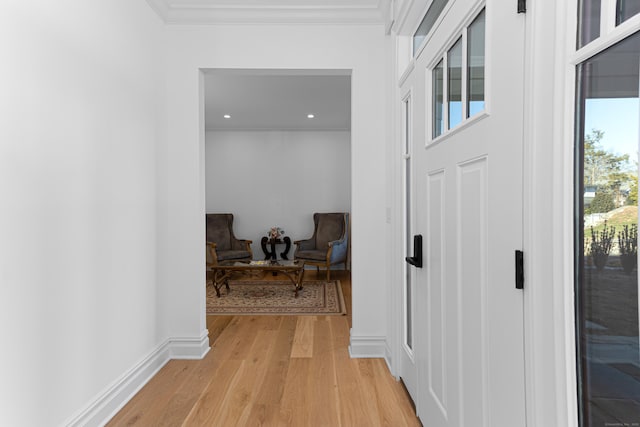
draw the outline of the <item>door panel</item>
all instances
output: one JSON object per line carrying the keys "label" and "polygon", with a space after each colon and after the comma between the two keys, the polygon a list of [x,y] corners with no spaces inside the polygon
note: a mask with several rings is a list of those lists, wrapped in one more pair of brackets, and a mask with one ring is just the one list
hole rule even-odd
{"label": "door panel", "polygon": [[426,258],[430,261],[427,273],[428,329],[428,356],[427,354],[429,391],[435,403],[446,419],[447,413],[447,358],[445,342],[446,332],[445,303],[444,250],[443,232],[444,228],[444,193],[445,176],[444,171],[440,170],[428,175],[426,189],[427,214],[427,231],[425,236],[426,240]]}
{"label": "door panel", "polygon": [[487,421],[486,397],[488,393],[486,378],[486,304],[488,232],[487,213],[487,175],[488,157],[478,159],[458,165],[458,201],[457,205],[458,235],[458,311],[460,315],[460,333],[461,375],[460,386],[462,393],[462,406],[467,408],[461,416],[461,425],[467,419],[474,425],[480,427],[488,426]]}

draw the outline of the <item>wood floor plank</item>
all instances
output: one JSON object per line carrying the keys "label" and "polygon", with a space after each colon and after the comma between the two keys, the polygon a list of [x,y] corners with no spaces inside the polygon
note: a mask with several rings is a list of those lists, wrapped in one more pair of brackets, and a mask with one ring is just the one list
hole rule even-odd
{"label": "wood floor plank", "polygon": [[316,316],[299,316],[297,322],[296,330],[293,342],[293,346],[291,352],[291,358],[309,358],[313,356],[314,332],[314,326],[316,322]]}
{"label": "wood floor plank", "polygon": [[340,405],[333,353],[331,323],[324,317],[320,317],[315,323],[314,330],[313,355],[311,362],[310,382],[306,390],[310,417],[316,425],[327,426],[340,426]]}
{"label": "wood floor plank", "polygon": [[156,375],[129,401],[125,407],[121,410],[109,421],[108,426],[118,426],[122,425],[133,426],[144,426],[148,419],[153,419],[157,416],[157,412],[166,405],[173,395],[176,384],[181,384],[187,380],[187,374],[195,368],[195,364],[179,360],[171,360],[161,370],[162,375]]}
{"label": "wood floor plank", "polygon": [[357,360],[351,358],[348,351],[349,328],[347,319],[343,317],[334,317],[329,319],[333,333],[334,359],[340,404],[340,421],[342,426],[366,426],[375,427],[381,425],[376,415],[378,411],[377,403],[373,394],[369,395],[363,392],[364,384],[359,373]]}
{"label": "wood floor plank", "polygon": [[218,417],[224,407],[225,402],[229,397],[227,390],[232,389],[237,381],[242,372],[244,365],[244,361],[238,360],[227,360],[223,369],[217,369],[212,378],[211,384],[202,394],[184,421],[182,426],[202,426],[211,425],[212,420]]}
{"label": "wood floor plank", "polygon": [[419,418],[417,418],[408,398],[400,393],[402,389],[402,385],[391,376],[383,359],[358,359],[359,370],[366,384],[365,389],[373,393],[372,399],[375,399],[380,425],[392,427],[397,426],[420,426]]}
{"label": "wood floor plank", "polygon": [[278,426],[310,426],[314,425],[310,418],[308,395],[307,390],[309,386],[309,380],[311,372],[311,358],[292,358],[289,363],[289,367],[285,381],[285,385],[278,416]]}
{"label": "wood floor plank", "polygon": [[210,343],[216,342],[221,333],[228,327],[229,323],[233,320],[233,316],[207,316],[207,328],[209,332],[209,337]]}

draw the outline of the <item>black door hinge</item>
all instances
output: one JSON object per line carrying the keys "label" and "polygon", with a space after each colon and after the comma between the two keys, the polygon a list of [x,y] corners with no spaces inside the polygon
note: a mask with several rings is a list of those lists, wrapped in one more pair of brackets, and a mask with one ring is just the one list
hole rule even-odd
{"label": "black door hinge", "polygon": [[517,0],[517,13],[526,13],[526,0]]}
{"label": "black door hinge", "polygon": [[515,252],[515,285],[516,289],[524,289],[524,258],[523,251],[517,250]]}

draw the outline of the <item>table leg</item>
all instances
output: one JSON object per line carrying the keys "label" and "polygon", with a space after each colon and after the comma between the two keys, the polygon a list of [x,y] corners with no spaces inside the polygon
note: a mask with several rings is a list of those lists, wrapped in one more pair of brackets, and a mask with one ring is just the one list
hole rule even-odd
{"label": "table leg", "polygon": [[303,266],[300,270],[300,271],[297,276],[296,293],[296,298],[298,294],[298,291],[303,289],[302,282],[303,284],[304,275],[305,271]]}
{"label": "table leg", "polygon": [[286,246],[285,245],[285,250],[281,254],[282,259],[287,260],[288,260],[288,256],[287,255],[290,249],[291,245],[291,241],[290,237],[286,236],[283,239],[284,242]]}
{"label": "table leg", "polygon": [[291,282],[294,286],[295,294],[295,298],[296,296],[297,298],[299,289],[301,289],[298,282],[297,281],[297,276],[294,278],[289,272],[285,271],[281,271],[281,273],[285,275]]}
{"label": "table leg", "polygon": [[225,272],[224,270],[220,271],[219,270],[214,273],[213,284],[216,291],[217,297],[221,297],[220,289],[224,283],[228,293],[230,290],[228,282],[229,276],[230,278],[231,272],[229,271]]}

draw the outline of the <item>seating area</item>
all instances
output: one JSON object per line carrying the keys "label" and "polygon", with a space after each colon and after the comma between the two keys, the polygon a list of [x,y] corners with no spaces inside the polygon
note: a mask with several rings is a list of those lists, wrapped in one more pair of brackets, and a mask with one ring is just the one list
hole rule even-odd
{"label": "seating area", "polygon": [[[304,239],[294,240],[295,248],[294,259],[304,261],[305,265],[315,266],[318,271],[323,267],[326,271],[326,278],[330,280],[332,266],[343,264],[346,271],[348,269],[349,247],[349,214],[342,212],[333,213],[313,213],[313,227],[311,237]],[[253,240],[236,238],[233,228],[234,215],[230,213],[208,213],[206,217],[206,250],[207,268],[223,263],[252,260],[254,256],[251,246]]]}

